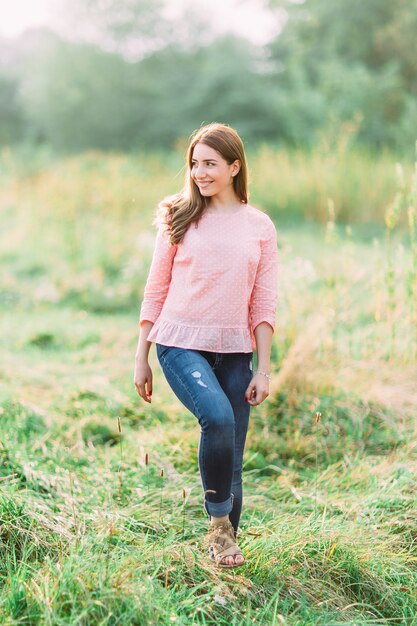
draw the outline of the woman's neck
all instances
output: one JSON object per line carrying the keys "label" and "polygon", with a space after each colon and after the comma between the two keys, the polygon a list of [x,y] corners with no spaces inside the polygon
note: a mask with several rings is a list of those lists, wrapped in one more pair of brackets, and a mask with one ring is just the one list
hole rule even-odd
{"label": "woman's neck", "polygon": [[234,195],[226,199],[222,199],[217,197],[212,197],[207,205],[206,211],[212,213],[233,213],[238,211],[242,208],[243,204],[236,195]]}

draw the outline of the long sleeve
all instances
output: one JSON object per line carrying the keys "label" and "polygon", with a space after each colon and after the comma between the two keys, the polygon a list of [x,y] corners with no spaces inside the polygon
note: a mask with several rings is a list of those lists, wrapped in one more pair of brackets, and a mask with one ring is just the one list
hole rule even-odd
{"label": "long sleeve", "polygon": [[277,246],[277,234],[275,226],[272,221],[269,219],[261,239],[261,255],[256,274],[254,286],[251,295],[249,305],[249,311],[252,328],[254,330],[258,324],[265,321],[270,324],[273,330],[275,329],[275,320],[277,304],[278,253]]}
{"label": "long sleeve", "polygon": [[155,322],[159,316],[167,295],[171,279],[172,265],[177,249],[177,245],[171,245],[169,241],[169,234],[166,226],[161,224],[158,229],[152,261],[145,288],[140,313],[140,325],[145,321]]}

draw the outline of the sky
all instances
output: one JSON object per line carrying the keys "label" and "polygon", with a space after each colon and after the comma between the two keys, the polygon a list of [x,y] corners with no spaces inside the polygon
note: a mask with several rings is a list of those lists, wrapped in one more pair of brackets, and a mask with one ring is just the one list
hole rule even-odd
{"label": "sky", "polygon": [[[202,15],[206,17],[219,33],[230,32],[244,36],[254,43],[261,45],[267,43],[276,33],[276,20],[272,21],[269,13],[263,6],[262,0],[193,0],[192,5],[195,11],[196,6],[201,5]],[[12,37],[21,33],[26,29],[30,27],[45,25],[52,26],[60,21],[56,13],[58,3],[53,0],[0,0],[0,35]],[[182,12],[190,0],[168,0],[169,11],[174,15]]]}
{"label": "sky", "polygon": [[11,37],[24,31],[27,27],[47,24],[49,19],[49,0],[0,0],[0,34]]}

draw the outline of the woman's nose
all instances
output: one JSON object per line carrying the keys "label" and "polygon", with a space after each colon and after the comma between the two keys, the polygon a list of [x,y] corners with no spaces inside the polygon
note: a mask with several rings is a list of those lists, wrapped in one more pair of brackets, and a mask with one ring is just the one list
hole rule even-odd
{"label": "woman's nose", "polygon": [[198,165],[200,166],[196,166],[194,172],[195,177],[199,179],[199,178],[203,178],[205,174],[205,170],[203,165]]}

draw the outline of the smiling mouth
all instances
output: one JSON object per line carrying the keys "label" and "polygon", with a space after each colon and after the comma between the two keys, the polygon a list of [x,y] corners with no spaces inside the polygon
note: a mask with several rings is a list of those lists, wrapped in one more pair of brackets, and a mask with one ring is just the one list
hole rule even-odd
{"label": "smiling mouth", "polygon": [[210,185],[212,181],[206,181],[204,182],[197,182],[197,185],[200,187],[204,187]]}

